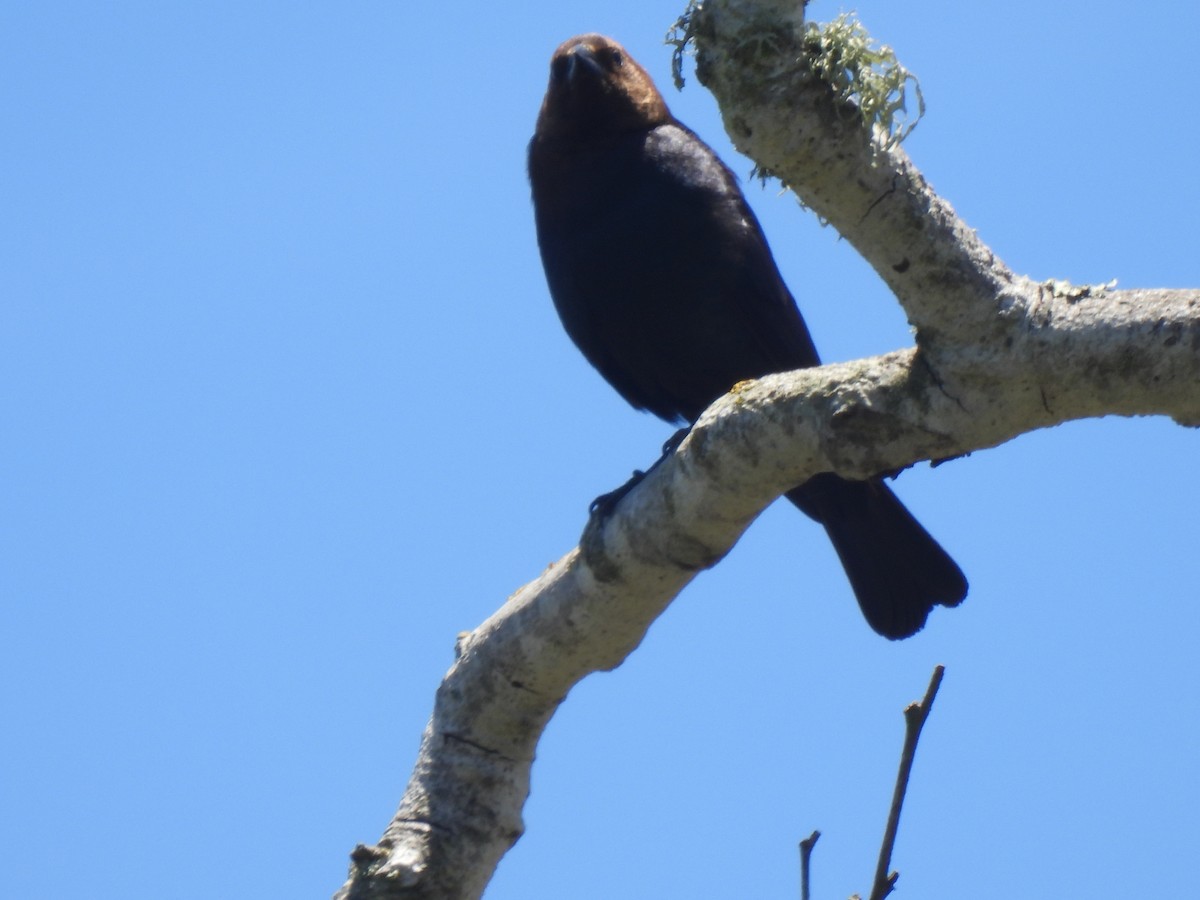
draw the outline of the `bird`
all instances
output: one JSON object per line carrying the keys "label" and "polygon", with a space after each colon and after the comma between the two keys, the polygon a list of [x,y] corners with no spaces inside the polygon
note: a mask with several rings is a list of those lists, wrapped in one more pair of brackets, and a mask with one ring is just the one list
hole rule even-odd
{"label": "bird", "polygon": [[[692,425],[706,407],[741,381],[820,364],[818,353],[799,309],[780,274],[762,230],[731,171],[695,133],[675,118],[649,75],[616,40],[593,32],[568,39],[551,54],[549,83],[528,149],[528,168],[537,240],[549,291],[563,328],[587,360],[629,404],[675,424]],[[851,480],[823,472],[786,493],[786,497],[827,531],[869,627],[891,640],[905,638],[922,629],[933,606],[957,606],[967,594],[967,580],[955,562],[909,512],[881,478]]]}

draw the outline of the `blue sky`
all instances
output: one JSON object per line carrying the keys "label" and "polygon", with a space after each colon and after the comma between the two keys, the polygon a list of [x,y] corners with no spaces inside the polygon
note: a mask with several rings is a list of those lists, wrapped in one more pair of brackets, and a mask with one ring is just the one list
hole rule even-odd
{"label": "blue sky", "polygon": [[[569,345],[547,296],[534,239],[523,160],[554,46],[573,33],[598,29],[619,38],[661,83],[675,112],[746,176],[752,165],[729,148],[711,97],[692,79],[676,94],[662,37],[683,3],[532,1],[521,4],[50,3],[6,5],[0,13],[0,108],[5,118],[0,213],[0,717],[0,896],[322,898],[340,885],[352,846],[377,839],[397,805],[454,640],[576,543],[590,499],[652,461],[669,427],[627,408]],[[937,468],[905,472],[896,489],[971,577],[971,597],[911,641],[891,645],[868,631],[822,532],[782,503],[767,511],[725,561],[688,588],[619,671],[585,680],[560,709],[538,751],[524,837],[498,869],[490,899],[796,896],[796,841],[819,827],[813,890],[825,898],[867,890],[902,737],[901,707],[921,695],[935,662],[948,671],[919,753],[896,855],[903,897],[1146,896],[1192,881],[1200,797],[1196,568],[1199,434],[1160,420],[1104,420],[1051,429]],[[1017,3],[863,3],[859,16],[920,78],[930,110],[906,146],[931,182],[1014,269],[1036,277],[1137,286],[1200,287],[1194,227],[1200,126],[1189,108],[1199,11],[1172,4]],[[904,316],[865,264],[776,186],[746,188],[825,358],[848,359],[909,344]],[[809,15],[829,20],[841,9],[817,0]]]}

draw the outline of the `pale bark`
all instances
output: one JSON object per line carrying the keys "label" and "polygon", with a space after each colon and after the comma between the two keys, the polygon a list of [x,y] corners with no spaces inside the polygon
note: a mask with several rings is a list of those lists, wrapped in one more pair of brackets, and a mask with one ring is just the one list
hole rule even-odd
{"label": "pale bark", "polygon": [[709,0],[695,26],[699,76],[719,99],[729,132],[741,150],[775,173],[855,246],[894,291],[916,330],[918,348],[744,383],[710,407],[671,459],[657,468],[602,522],[590,522],[578,547],[508,599],[492,617],[458,641],[458,658],[444,680],[400,809],[378,845],[356,849],[350,877],[339,898],[464,898],[480,896],[500,858],[519,837],[535,748],[545,725],[572,686],[589,673],[615,667],[637,646],[653,621],[697,572],[721,560],[756,516],[780,493],[822,470],[862,477],[995,446],[1023,433],[1073,419],[1106,415],[1167,415],[1184,425],[1200,425],[1200,290],[1119,290],[1035,282],[1011,273],[932,190],[899,147],[886,148],[834,102],[798,61],[800,23],[797,3]]}

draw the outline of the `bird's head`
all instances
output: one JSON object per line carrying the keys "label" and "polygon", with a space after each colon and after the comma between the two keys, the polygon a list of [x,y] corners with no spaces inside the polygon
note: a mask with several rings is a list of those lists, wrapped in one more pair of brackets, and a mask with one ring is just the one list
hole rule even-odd
{"label": "bird's head", "polygon": [[609,134],[648,129],[673,120],[664,100],[648,74],[615,40],[598,34],[586,34],[571,38],[560,45],[551,58],[549,85],[538,120],[538,134],[548,138],[576,138],[596,134]]}

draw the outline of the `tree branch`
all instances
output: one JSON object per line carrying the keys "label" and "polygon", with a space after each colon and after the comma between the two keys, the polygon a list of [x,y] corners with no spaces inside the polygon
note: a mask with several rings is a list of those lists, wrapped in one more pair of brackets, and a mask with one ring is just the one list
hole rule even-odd
{"label": "tree branch", "polygon": [[727,131],[738,149],[781,180],[858,250],[893,291],[920,334],[965,344],[987,337],[1014,288],[1027,288],[930,187],[897,142],[864,124],[856,106],[815,73],[813,40],[806,38],[802,4],[784,0],[708,0],[691,15],[691,34],[697,49],[697,78],[718,98]]}
{"label": "tree branch", "polygon": [[1024,432],[1076,418],[1105,414],[1167,414],[1182,422],[1200,422],[1200,292],[1100,292],[1071,300],[1039,287],[1041,315],[1007,319],[1006,353],[980,353],[978,363],[959,353],[956,366],[935,372],[916,349],[742,383],[707,410],[675,453],[620,502],[611,518],[590,521],[579,547],[511,597],[489,620],[460,640],[458,658],[441,687],[401,809],[376,848],[357,850],[345,897],[478,897],[500,857],[519,836],[534,749],[546,723],[570,688],[590,672],[614,668],[640,643],[651,623],[697,572],[720,561],[760,511],[782,492],[824,470],[859,478],[997,445]]}
{"label": "tree branch", "polygon": [[377,846],[357,848],[341,898],[467,898],[480,896],[499,859],[519,837],[535,747],[548,720],[574,684],[591,672],[614,668],[640,643],[650,625],[697,572],[721,560],[757,515],[779,494],[824,470],[861,478],[998,445],[1022,433],[1084,416],[1162,414],[1185,424],[1200,425],[1200,291],[1080,289],[1015,277],[931,189],[905,156],[841,114],[799,57],[800,6],[792,0],[707,0],[697,25],[698,73],[717,95],[734,139],[847,236],[894,290],[917,328],[917,348],[743,383],[710,407],[670,459],[653,469],[606,520],[589,522],[579,546],[514,595],[489,619],[459,641],[458,657],[441,685],[401,807]]}
{"label": "tree branch", "polygon": [[809,837],[799,841],[801,884],[801,900],[810,900],[810,869],[811,855],[814,847],[820,836],[819,830],[814,830]]}
{"label": "tree branch", "polygon": [[944,667],[938,664],[935,668],[923,700],[909,705],[904,711],[906,730],[895,788],[874,877],[870,900],[882,900],[892,892],[898,876],[897,872],[889,872],[891,857],[897,836],[901,812],[921,732],[930,712],[944,673]]}

